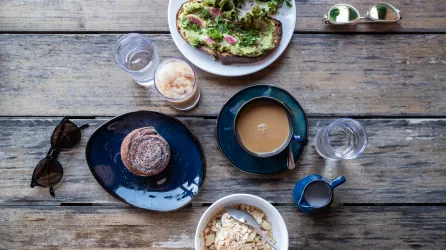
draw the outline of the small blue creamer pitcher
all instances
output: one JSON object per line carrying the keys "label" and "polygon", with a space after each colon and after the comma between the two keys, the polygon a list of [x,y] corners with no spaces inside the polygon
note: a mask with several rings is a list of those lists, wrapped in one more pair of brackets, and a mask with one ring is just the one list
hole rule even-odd
{"label": "small blue creamer pitcher", "polygon": [[340,176],[330,181],[320,175],[314,174],[306,177],[297,182],[294,189],[293,196],[295,201],[299,208],[302,212],[310,214],[318,212],[324,209],[329,207],[333,201],[334,195],[333,189],[338,186],[344,183],[346,180],[344,176]]}

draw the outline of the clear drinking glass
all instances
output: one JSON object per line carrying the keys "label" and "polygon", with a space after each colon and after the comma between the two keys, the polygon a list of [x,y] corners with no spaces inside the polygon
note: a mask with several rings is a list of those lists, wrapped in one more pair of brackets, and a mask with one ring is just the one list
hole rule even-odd
{"label": "clear drinking glass", "polygon": [[120,68],[125,72],[134,80],[138,83],[144,86],[154,85],[153,79],[155,71],[160,62],[159,56],[155,50],[150,39],[140,34],[134,33],[130,33],[120,38],[115,45],[114,50],[115,61],[119,68]]}
{"label": "clear drinking glass", "polygon": [[190,110],[198,104],[200,97],[200,90],[198,86],[196,74],[194,69],[190,64],[183,60],[175,58],[168,58],[160,64],[156,71],[154,80],[156,89],[170,104],[174,108],[178,110],[185,111]]}
{"label": "clear drinking glass", "polygon": [[343,118],[337,120],[319,131],[315,138],[315,149],[322,157],[335,160],[354,159],[363,153],[367,145],[368,137],[365,129],[358,121],[350,118]]}

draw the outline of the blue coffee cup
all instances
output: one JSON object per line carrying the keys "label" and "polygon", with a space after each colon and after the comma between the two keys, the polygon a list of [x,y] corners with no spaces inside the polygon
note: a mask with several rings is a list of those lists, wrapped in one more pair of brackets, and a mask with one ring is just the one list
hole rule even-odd
{"label": "blue coffee cup", "polygon": [[[265,158],[274,156],[280,153],[290,146],[290,143],[296,143],[300,144],[305,147],[308,143],[308,139],[295,133],[293,128],[295,127],[293,114],[286,104],[282,102],[275,98],[271,97],[262,96],[251,99],[241,106],[235,117],[233,126],[235,136],[241,148],[251,155],[256,157]],[[280,148],[278,148],[271,152],[265,153],[257,153],[252,151],[245,147],[238,132],[238,119],[245,109],[252,105],[256,105],[257,104],[275,104],[283,110],[287,116],[289,129],[289,133],[287,138]]]}

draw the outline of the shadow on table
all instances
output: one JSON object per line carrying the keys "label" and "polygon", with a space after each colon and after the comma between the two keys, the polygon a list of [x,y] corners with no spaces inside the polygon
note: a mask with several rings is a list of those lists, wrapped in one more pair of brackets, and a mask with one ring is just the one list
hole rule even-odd
{"label": "shadow on table", "polygon": [[350,33],[363,32],[374,32],[378,33],[385,32],[394,32],[398,31],[401,27],[398,23],[359,23],[355,25],[326,25],[324,29],[325,32],[337,33],[342,32]]}
{"label": "shadow on table", "polygon": [[[274,84],[275,78],[271,77],[280,65],[285,63],[285,59],[289,48],[287,48],[279,58],[274,62],[270,65],[266,67],[266,68],[255,73],[243,76],[235,77],[224,77],[211,74],[204,71],[200,69],[199,75],[207,80],[219,85],[232,86],[230,87],[239,86],[248,86],[258,84]],[[268,81],[265,79],[269,79]]]}

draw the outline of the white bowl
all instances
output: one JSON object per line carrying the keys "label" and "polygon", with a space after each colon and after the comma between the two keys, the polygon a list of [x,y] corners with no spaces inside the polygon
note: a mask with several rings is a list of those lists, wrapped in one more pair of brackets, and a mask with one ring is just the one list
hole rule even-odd
{"label": "white bowl", "polygon": [[202,216],[199,222],[196,230],[195,239],[195,250],[202,250],[203,248],[204,241],[201,237],[201,233],[205,228],[208,222],[210,222],[213,216],[220,212],[226,207],[235,205],[240,204],[244,204],[254,206],[258,208],[264,212],[268,219],[272,224],[273,235],[276,240],[278,249],[283,250],[287,250],[289,243],[288,233],[286,225],[282,217],[275,207],[265,200],[259,197],[253,195],[245,194],[233,194],[220,199],[208,208]]}

